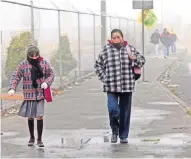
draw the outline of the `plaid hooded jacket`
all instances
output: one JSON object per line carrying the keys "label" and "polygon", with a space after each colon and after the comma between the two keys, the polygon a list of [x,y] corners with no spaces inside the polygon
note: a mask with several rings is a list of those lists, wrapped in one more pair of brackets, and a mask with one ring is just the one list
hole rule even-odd
{"label": "plaid hooded jacket", "polygon": [[42,79],[37,79],[38,87],[37,89],[33,88],[31,77],[31,71],[32,65],[26,60],[22,61],[15,72],[13,74],[9,84],[9,90],[12,89],[16,90],[17,85],[18,85],[22,78],[23,78],[23,88],[24,100],[39,100],[44,99],[44,92],[42,88],[41,90],[41,85],[44,81],[45,82],[50,86],[54,80],[54,75],[53,71],[50,66],[48,62],[41,57],[40,62],[40,63],[44,76]]}
{"label": "plaid hooded jacket", "polygon": [[[132,62],[134,63],[134,66],[141,68],[145,63],[146,62],[144,57],[138,52],[137,52],[135,48],[130,45],[129,46],[127,42],[124,42],[123,47],[119,50],[121,51],[118,50],[110,43],[105,46],[103,50],[99,55],[98,59],[95,64],[95,71],[99,78],[103,83],[103,91],[106,92],[121,92],[119,93],[128,92],[132,92],[134,91],[135,83],[135,79],[133,71]],[[134,61],[130,60],[128,53],[132,54],[135,58]]]}

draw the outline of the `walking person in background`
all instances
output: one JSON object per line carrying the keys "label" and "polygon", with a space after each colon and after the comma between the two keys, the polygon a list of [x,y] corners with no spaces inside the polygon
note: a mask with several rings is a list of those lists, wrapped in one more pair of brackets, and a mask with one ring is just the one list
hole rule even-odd
{"label": "walking person in background", "polygon": [[153,34],[152,33],[150,40],[151,38],[151,44],[152,42],[155,46],[155,53],[157,58],[158,58],[159,52],[159,44],[160,38],[160,34],[157,28]]}
{"label": "walking person in background", "polygon": [[103,91],[107,93],[107,103],[109,114],[110,124],[112,131],[111,143],[116,143],[118,139],[118,134],[120,139],[120,143],[128,143],[128,139],[130,123],[131,110],[132,98],[132,93],[135,87],[135,75],[133,69],[135,67],[142,68],[145,63],[145,59],[135,48],[130,45],[123,39],[123,35],[122,31],[118,29],[114,29],[111,33],[111,41],[104,47],[102,52],[100,53],[98,58],[95,64],[95,71],[99,78],[103,84]]}
{"label": "walking person in background", "polygon": [[171,46],[172,42],[171,36],[169,32],[168,32],[166,28],[165,28],[162,34],[161,35],[160,39],[162,44],[164,45],[163,51],[164,55],[164,58],[168,58],[166,57],[169,56],[169,47]]}
{"label": "walking person in background", "polygon": [[176,43],[177,39],[178,39],[176,34],[173,29],[171,29],[171,33],[172,39],[171,49],[172,53],[176,53]]}
{"label": "walking person in background", "polygon": [[8,93],[10,96],[14,95],[17,86],[21,80],[22,78],[23,80],[23,87],[24,101],[21,106],[18,115],[24,117],[28,118],[28,126],[30,134],[30,138],[28,144],[28,146],[33,146],[35,142],[34,127],[34,118],[38,119],[37,120],[37,134],[38,136],[37,141],[37,145],[40,147],[44,147],[44,145],[42,141],[43,123],[44,109],[44,89],[48,88],[52,83],[54,79],[54,74],[48,62],[41,57],[40,56],[40,52],[38,48],[34,46],[32,46],[28,49],[27,54],[27,59],[21,62],[17,69],[15,73],[14,72],[11,80]]}

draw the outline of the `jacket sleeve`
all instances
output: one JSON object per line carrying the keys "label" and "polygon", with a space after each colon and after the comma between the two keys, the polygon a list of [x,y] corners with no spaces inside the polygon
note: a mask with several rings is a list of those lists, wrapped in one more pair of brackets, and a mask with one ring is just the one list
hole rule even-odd
{"label": "jacket sleeve", "polygon": [[45,70],[46,68],[45,73],[45,82],[49,85],[47,86],[51,86],[54,80],[54,78],[55,76],[53,71],[49,63],[46,61],[46,66]]}
{"label": "jacket sleeve", "polygon": [[130,46],[131,51],[135,58],[134,61],[134,66],[139,67],[139,68],[143,67],[146,62],[146,61],[145,57],[140,54],[134,47]]}
{"label": "jacket sleeve", "polygon": [[21,80],[24,74],[23,65],[24,64],[20,63],[15,72],[13,72],[11,79],[9,83],[9,90],[12,89],[16,90],[16,88]]}
{"label": "jacket sleeve", "polygon": [[162,33],[160,36],[160,40],[163,45],[164,43],[164,38]]}
{"label": "jacket sleeve", "polygon": [[95,70],[95,72],[97,75],[100,81],[101,80],[103,82],[104,82],[105,76],[105,69],[103,57],[103,55],[102,57],[103,53],[102,51],[99,55],[97,60],[96,61],[96,62],[94,66]]}

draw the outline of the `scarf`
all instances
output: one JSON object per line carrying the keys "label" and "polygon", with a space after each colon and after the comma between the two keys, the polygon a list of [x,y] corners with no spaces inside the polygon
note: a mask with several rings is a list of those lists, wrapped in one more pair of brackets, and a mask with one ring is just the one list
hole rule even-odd
{"label": "scarf", "polygon": [[112,43],[112,44],[116,49],[120,50],[123,45],[121,44],[123,43]]}
{"label": "scarf", "polygon": [[36,89],[38,88],[38,85],[37,80],[43,77],[44,76],[43,73],[42,69],[40,65],[40,59],[28,59],[29,63],[32,65],[31,74],[31,78],[33,87]]}
{"label": "scarf", "polygon": [[119,43],[114,43],[110,40],[108,40],[109,44],[116,48],[116,49],[120,50],[122,47],[126,47],[128,44],[128,42],[127,41],[123,41]]}

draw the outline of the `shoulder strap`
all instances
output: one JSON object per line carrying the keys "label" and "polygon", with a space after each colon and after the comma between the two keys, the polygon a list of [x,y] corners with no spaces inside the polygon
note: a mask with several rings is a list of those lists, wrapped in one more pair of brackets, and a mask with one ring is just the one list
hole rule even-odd
{"label": "shoulder strap", "polygon": [[126,47],[128,55],[132,54],[131,53],[131,49],[129,45],[126,46]]}
{"label": "shoulder strap", "polygon": [[[126,46],[127,53],[130,57],[131,54],[131,49],[129,45]],[[134,66],[134,62],[132,60],[132,66]]]}

